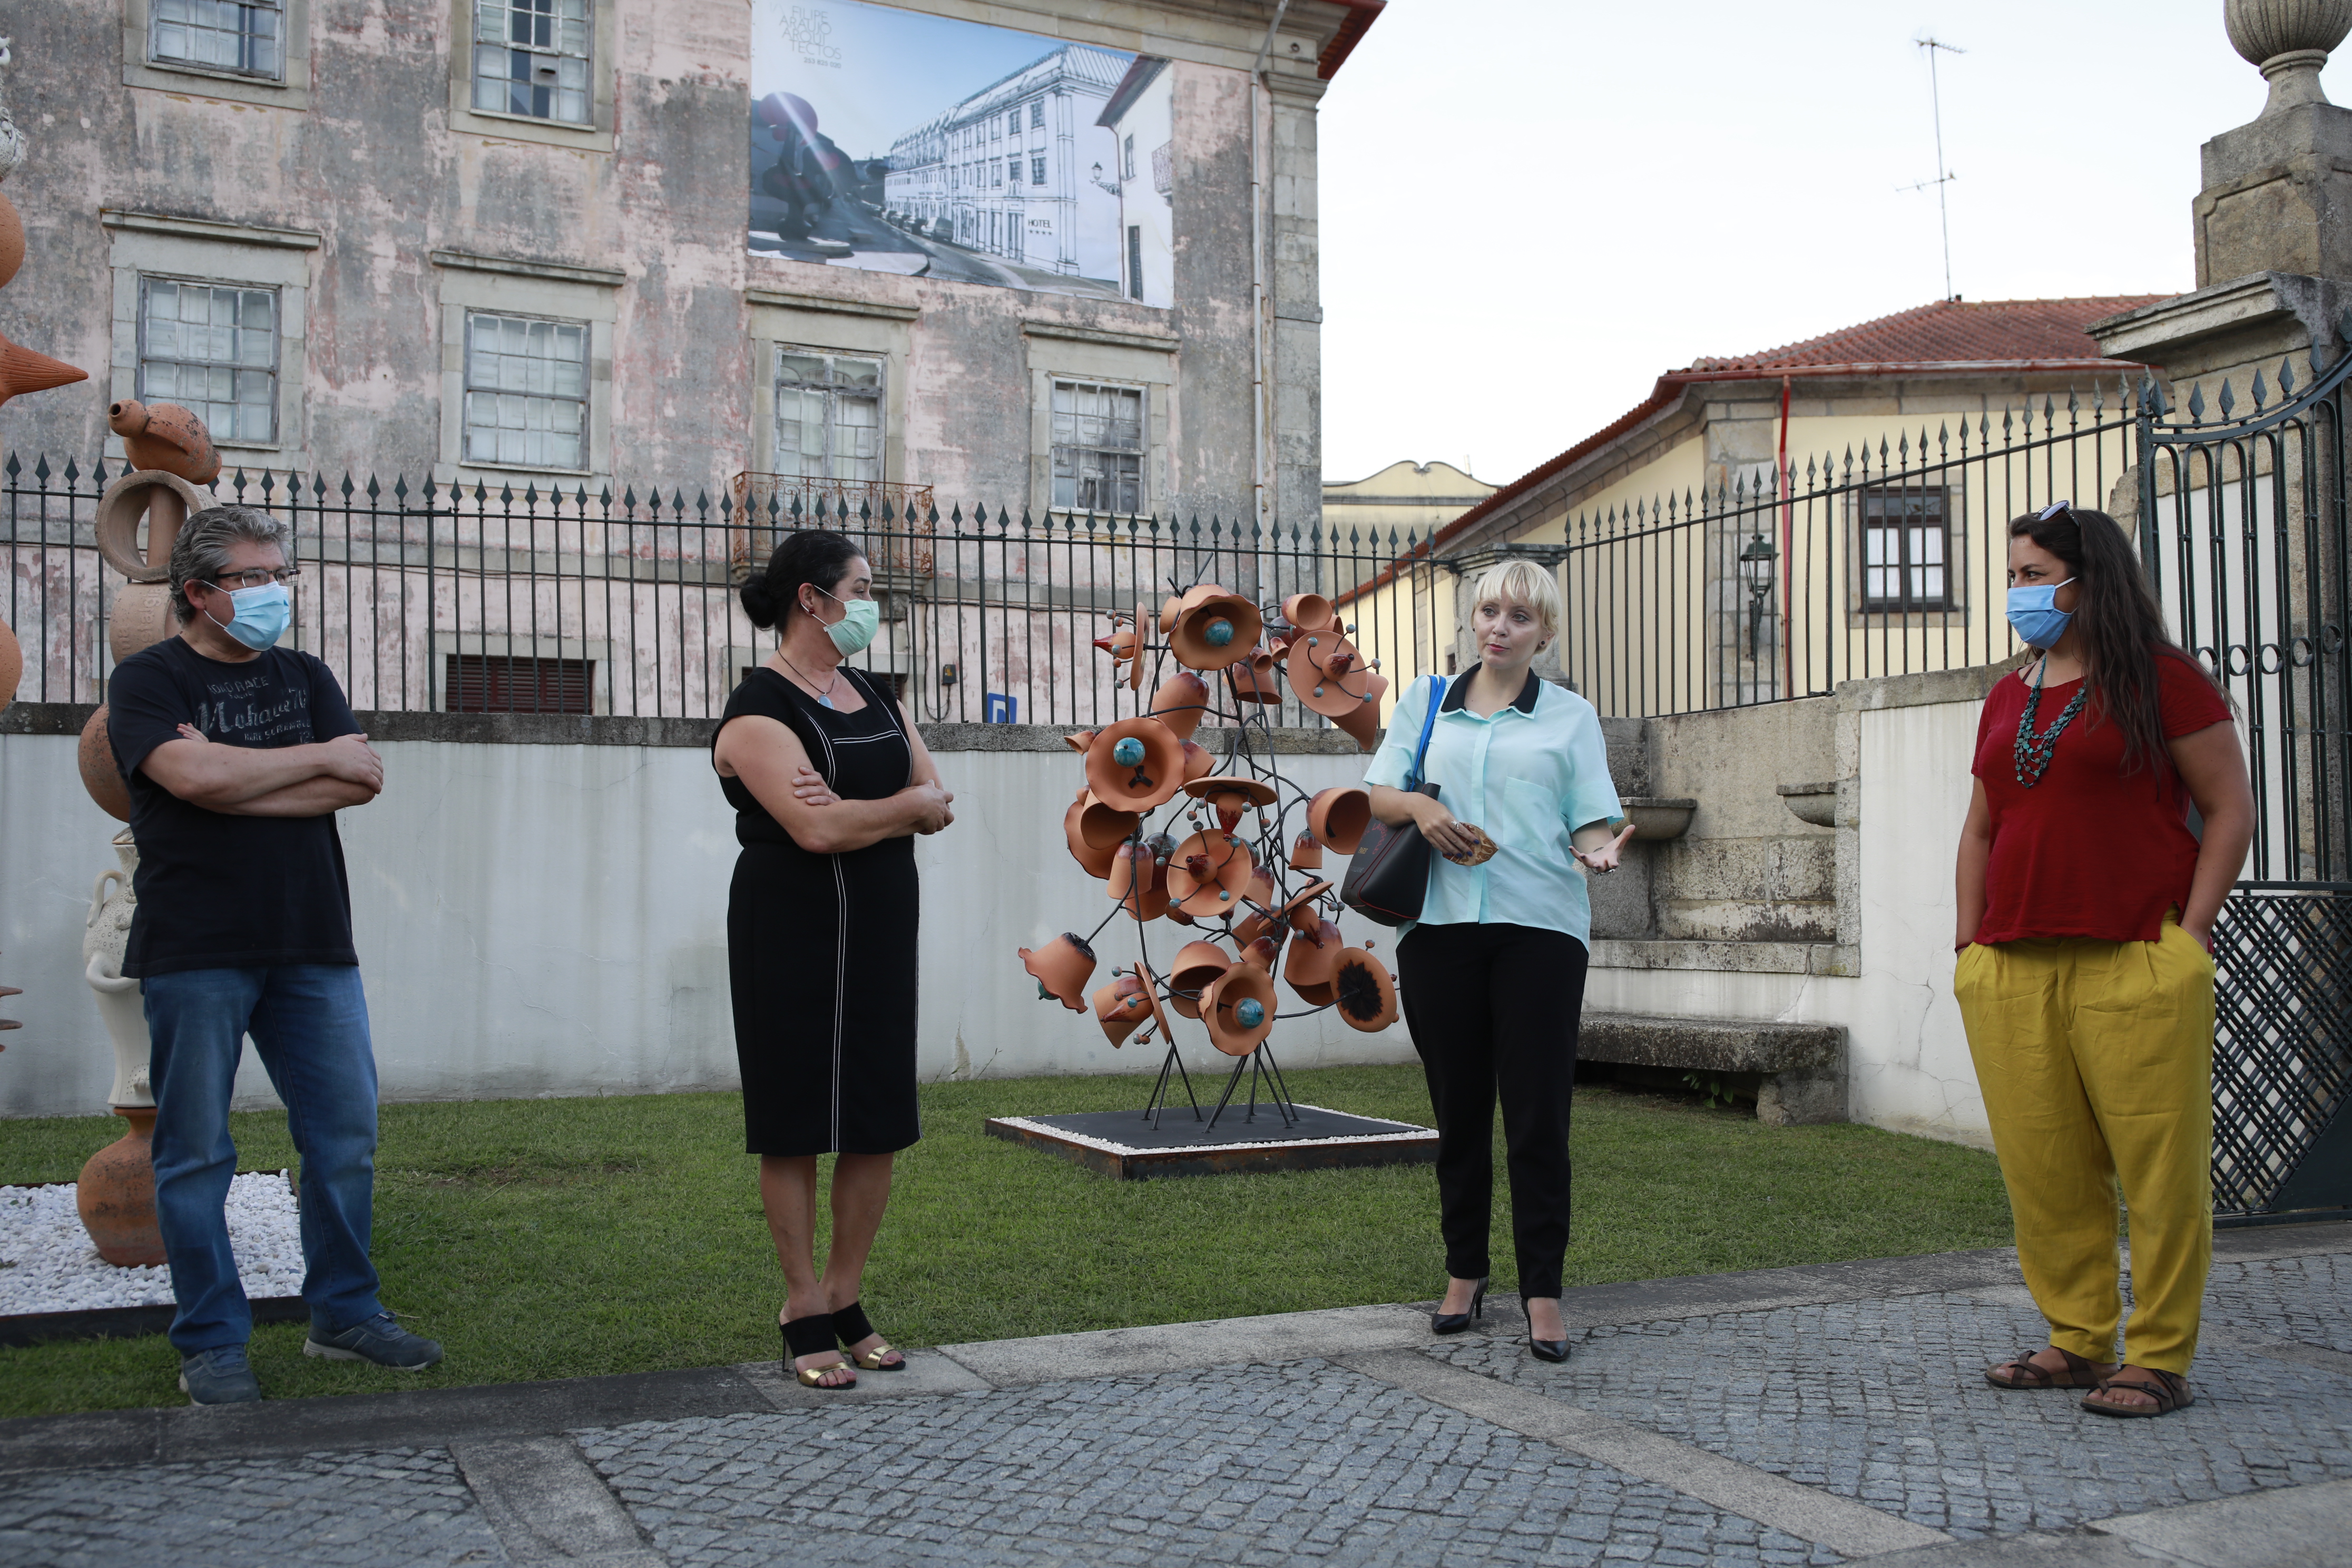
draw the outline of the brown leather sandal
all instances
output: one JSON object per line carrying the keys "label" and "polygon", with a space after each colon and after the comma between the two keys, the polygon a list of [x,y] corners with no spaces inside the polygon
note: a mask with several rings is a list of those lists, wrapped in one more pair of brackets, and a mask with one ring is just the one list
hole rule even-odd
{"label": "brown leather sandal", "polygon": [[[2057,1388],[2095,1388],[2101,1386],[2102,1366],[2053,1345],[2066,1363],[2063,1373],[2055,1373],[2033,1363],[2032,1357],[2042,1352],[2031,1350],[1986,1370],[1984,1376],[1990,1384],[2008,1391]],[[2117,1369],[2110,1363],[2108,1373]]]}
{"label": "brown leather sandal", "polygon": [[[2157,1383],[2111,1378],[2098,1382],[2095,1392],[2079,1402],[2084,1410],[2119,1418],[2156,1417],[2196,1403],[2185,1375],[2149,1368]],[[2145,1394],[2156,1401],[2153,1407],[2123,1406],[2095,1402],[2096,1396],[2111,1389],[2126,1389]]]}

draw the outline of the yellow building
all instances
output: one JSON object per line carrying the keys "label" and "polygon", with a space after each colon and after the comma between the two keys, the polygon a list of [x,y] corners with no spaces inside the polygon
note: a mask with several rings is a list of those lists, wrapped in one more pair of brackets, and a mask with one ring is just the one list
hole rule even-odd
{"label": "yellow building", "polygon": [[1703,359],[1659,376],[1649,396],[1626,415],[1442,524],[1423,550],[1343,595],[1343,613],[1393,680],[1471,662],[1455,601],[1484,565],[1505,554],[1528,554],[1559,571],[1570,622],[1541,669],[1586,694],[1604,714],[1656,714],[1829,691],[1840,679],[1990,663],[2015,650],[2002,612],[2007,520],[2059,498],[2101,508],[2124,472],[2136,364],[2102,356],[2085,327],[2165,296],[1935,303],[1753,355]]}
{"label": "yellow building", "polygon": [[1327,580],[1333,593],[1351,602],[1348,618],[1360,620],[1359,640],[1406,673],[1446,667],[1444,654],[1451,643],[1453,610],[1450,593],[1440,594],[1441,574],[1410,567],[1396,575],[1397,590],[1359,599],[1351,597],[1370,579],[1389,577],[1391,563],[1402,557],[1425,563],[1427,540],[1494,495],[1497,488],[1447,462],[1400,460],[1360,480],[1323,484],[1323,531],[1328,554]]}

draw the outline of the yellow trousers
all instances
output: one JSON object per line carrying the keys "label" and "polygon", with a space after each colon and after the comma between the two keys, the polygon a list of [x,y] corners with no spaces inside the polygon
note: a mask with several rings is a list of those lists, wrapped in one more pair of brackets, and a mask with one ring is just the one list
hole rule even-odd
{"label": "yellow trousers", "polygon": [[2157,942],[2031,939],[1965,949],[1953,980],[2011,1204],[2022,1274],[2058,1348],[2096,1362],[2112,1361],[2121,1308],[2117,1262],[2117,1184],[2128,1213],[2134,1301],[2122,1359],[2131,1364],[2185,1373],[2194,1355],[2211,1250],[2211,1065],[2215,1026],[2214,963],[2169,917]]}

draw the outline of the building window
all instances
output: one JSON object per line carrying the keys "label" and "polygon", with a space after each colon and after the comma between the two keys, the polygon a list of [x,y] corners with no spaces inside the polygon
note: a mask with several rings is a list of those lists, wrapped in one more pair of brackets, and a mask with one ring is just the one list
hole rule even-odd
{"label": "building window", "polygon": [[794,348],[780,348],[775,389],[776,423],[775,473],[801,478],[866,481],[883,479],[883,361]]}
{"label": "building window", "polygon": [[1041,156],[1032,159],[1032,184],[1041,186],[1046,184],[1046,159]]}
{"label": "building window", "polygon": [[1006,125],[1006,135],[1017,139],[1021,130],[1020,116],[1017,109],[1007,115]]}
{"label": "building window", "polygon": [[277,435],[279,311],[275,289],[142,278],[139,336],[138,396],[143,400],[178,403],[200,416],[216,441],[274,446]]}
{"label": "building window", "polygon": [[1042,129],[1045,124],[1045,106],[1042,99],[1032,102],[1030,106],[1030,124],[1033,129]]}
{"label": "building window", "polygon": [[1017,167],[1014,160],[1007,159],[1003,166],[992,165],[995,170],[994,182],[997,188],[1003,188],[1005,183],[1006,169],[1014,169],[1017,176]]}
{"label": "building window", "polygon": [[1057,380],[1052,389],[1053,505],[1070,509],[1132,514],[1142,509],[1143,394],[1138,389]]}
{"label": "building window", "polygon": [[284,79],[284,13],[279,0],[239,4],[226,0],[152,0],[150,19],[151,60],[191,65],[275,80]]}
{"label": "building window", "polygon": [[466,320],[464,456],[465,461],[578,471],[587,468],[588,324],[468,311]]}
{"label": "building window", "polygon": [[1136,142],[1133,134],[1128,134],[1123,140],[1123,158],[1122,179],[1131,180],[1136,177]]}
{"label": "building window", "polygon": [[1862,498],[1862,608],[1868,611],[1947,610],[1952,608],[1949,555],[1948,490],[1941,487],[1890,487],[1865,490]]}
{"label": "building window", "polygon": [[456,712],[545,712],[586,714],[592,712],[594,663],[589,659],[500,655],[446,655],[444,685],[445,710]]}
{"label": "building window", "polygon": [[592,30],[591,0],[476,0],[474,109],[586,126],[592,120],[589,74]]}
{"label": "building window", "polygon": [[1129,296],[1139,300],[1144,298],[1142,233],[1140,226],[1129,226],[1128,229],[1128,246],[1127,250]]}

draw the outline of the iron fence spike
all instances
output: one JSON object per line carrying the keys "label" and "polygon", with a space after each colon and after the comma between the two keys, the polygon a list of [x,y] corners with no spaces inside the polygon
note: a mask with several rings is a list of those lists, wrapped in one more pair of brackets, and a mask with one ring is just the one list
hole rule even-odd
{"label": "iron fence spike", "polygon": [[2079,414],[2080,406],[2080,401],[2075,390],[2070,383],[2069,389],[2069,399],[2066,406],[2070,418]]}
{"label": "iron fence spike", "polygon": [[2221,384],[2218,399],[2218,405],[2221,416],[2226,419],[2233,413],[2236,401],[2230,381],[2225,377]]}
{"label": "iron fence spike", "polygon": [[2281,396],[2284,398],[2293,395],[2294,384],[2294,376],[2291,356],[2286,356],[2282,358],[2279,368],[2277,383]]}
{"label": "iron fence spike", "polygon": [[17,479],[22,471],[19,458],[14,451],[9,451],[6,456],[5,466],[5,476],[13,482]]}
{"label": "iron fence spike", "polygon": [[2267,400],[2268,391],[2263,370],[2257,366],[2250,388],[2250,395],[2255,410],[2259,414]]}
{"label": "iron fence spike", "polygon": [[2200,384],[2193,386],[2187,406],[2193,422],[2202,424],[2205,405]]}
{"label": "iron fence spike", "polygon": [[46,455],[42,454],[37,458],[36,478],[45,488],[51,472]]}

